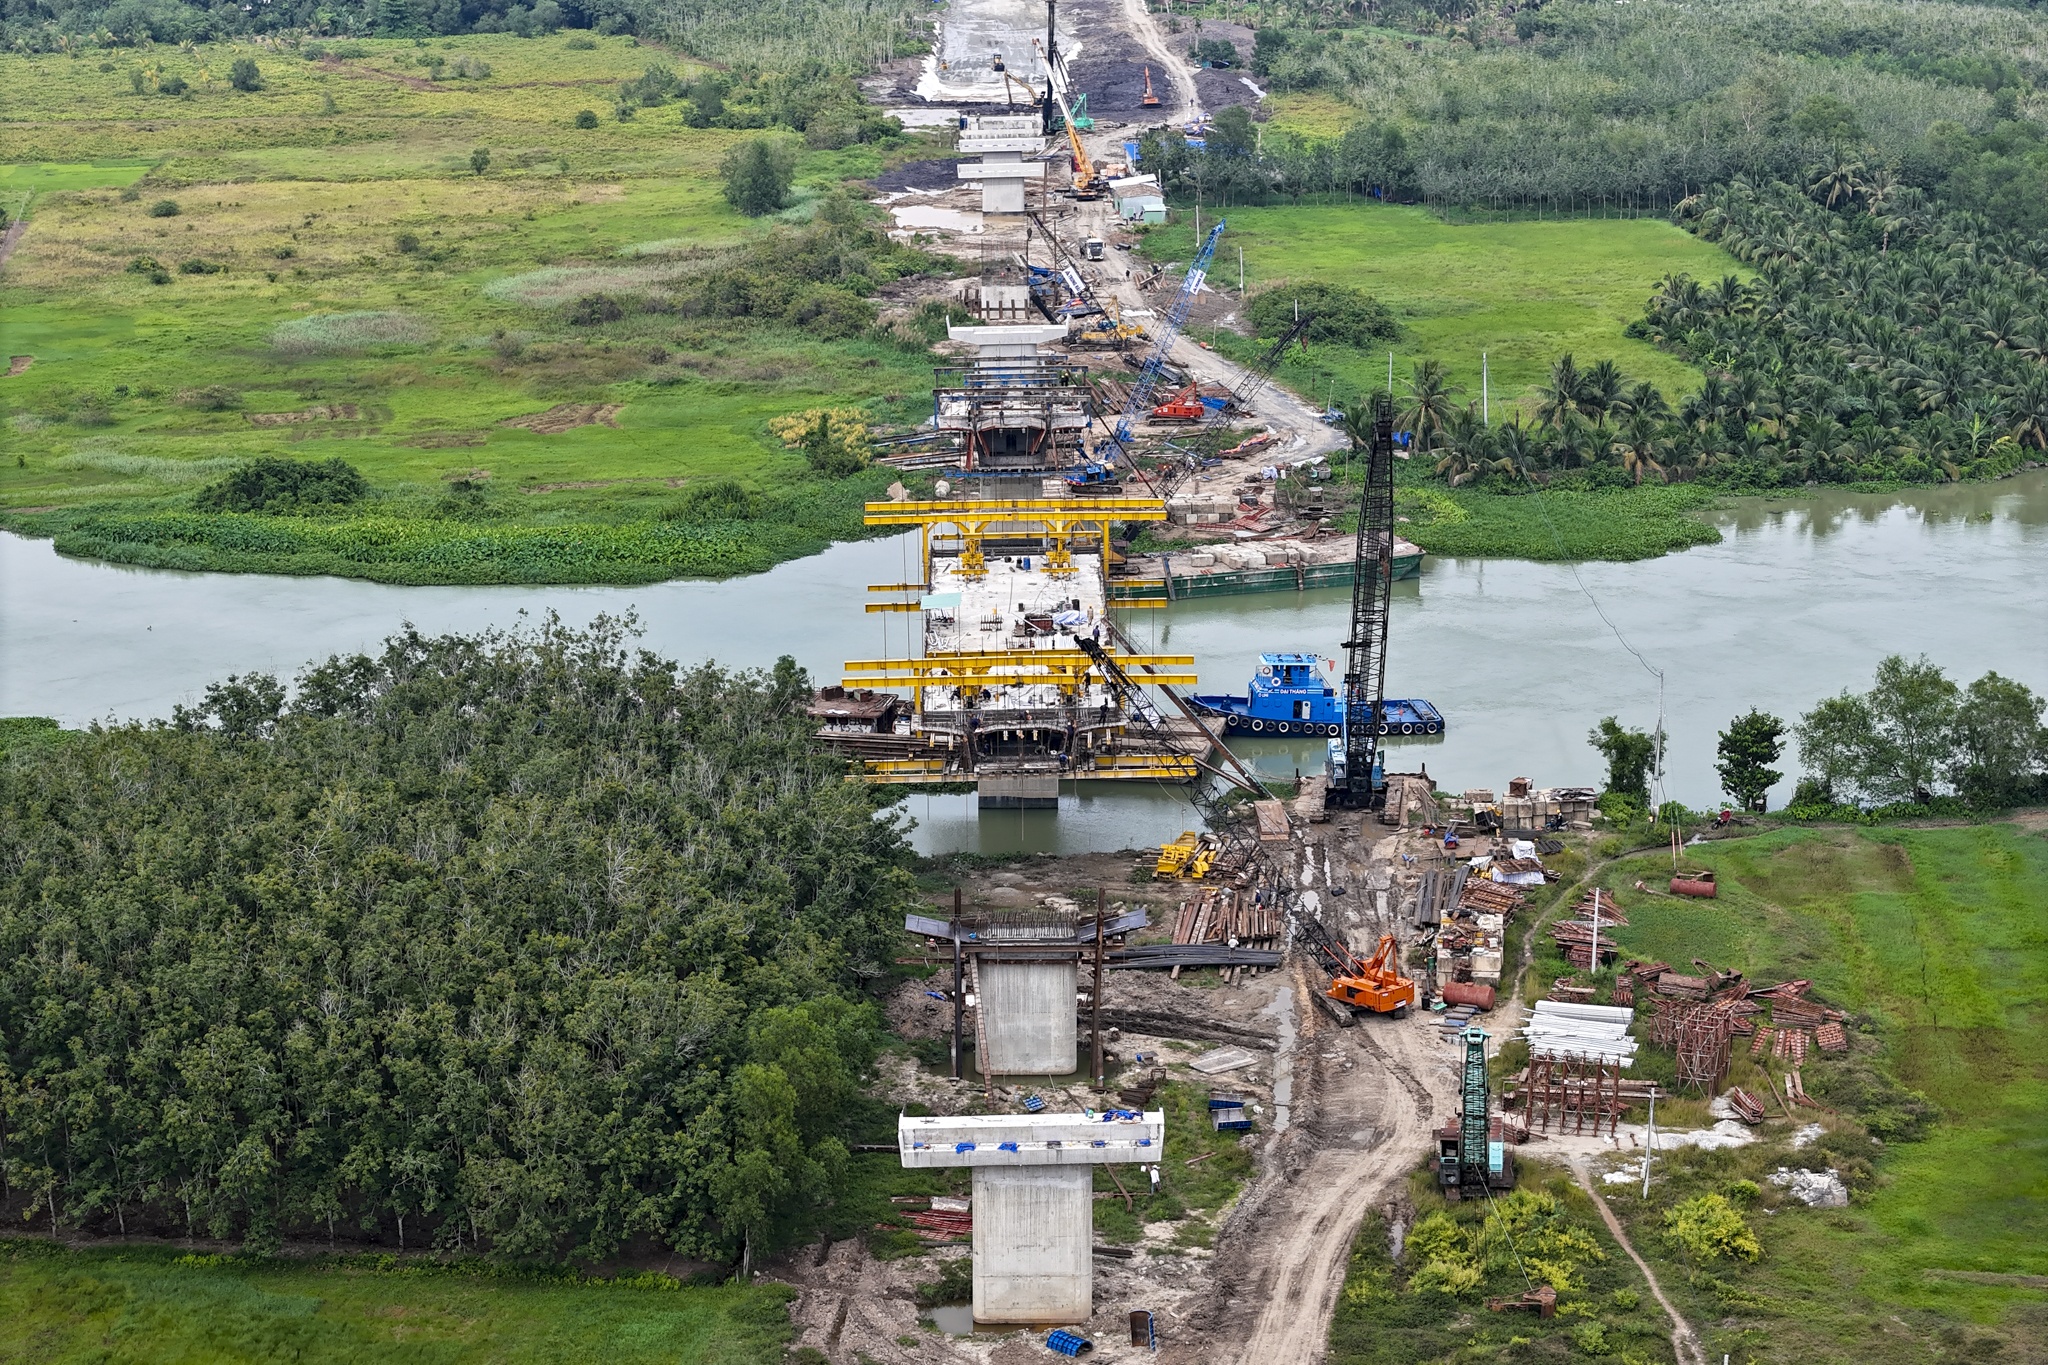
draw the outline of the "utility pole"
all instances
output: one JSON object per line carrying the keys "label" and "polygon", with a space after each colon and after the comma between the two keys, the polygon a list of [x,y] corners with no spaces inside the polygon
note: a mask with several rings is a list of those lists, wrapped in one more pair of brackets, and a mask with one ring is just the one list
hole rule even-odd
{"label": "utility pole", "polygon": [[1490,410],[1488,360],[1487,353],[1482,352],[1482,411],[1483,425],[1490,427]]}
{"label": "utility pole", "polygon": [[1388,354],[1388,364],[1387,393],[1391,399],[1394,391],[1394,352],[1390,350]]}
{"label": "utility pole", "polygon": [[1654,1123],[1654,1112],[1657,1089],[1653,1082],[1649,1094],[1649,1114],[1644,1157],[1641,1198],[1646,1201],[1648,1196],[1652,1156],[1654,1151],[1655,1128]]}
{"label": "utility pole", "polygon": [[1240,299],[1242,302],[1245,292],[1245,278],[1244,255],[1241,244],[1237,249],[1240,279]]}

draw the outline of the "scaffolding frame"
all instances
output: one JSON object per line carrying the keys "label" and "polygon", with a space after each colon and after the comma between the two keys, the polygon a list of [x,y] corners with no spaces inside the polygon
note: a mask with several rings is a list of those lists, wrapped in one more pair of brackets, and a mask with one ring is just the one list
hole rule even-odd
{"label": "scaffolding frame", "polygon": [[1621,1063],[1573,1054],[1532,1057],[1528,1075],[1526,1118],[1532,1129],[1546,1133],[1601,1136],[1616,1136],[1621,1113],[1627,1105],[1622,1094]]}

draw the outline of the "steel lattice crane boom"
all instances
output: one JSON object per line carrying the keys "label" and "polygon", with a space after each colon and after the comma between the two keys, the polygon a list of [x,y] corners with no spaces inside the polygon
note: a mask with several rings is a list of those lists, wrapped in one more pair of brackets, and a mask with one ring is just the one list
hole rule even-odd
{"label": "steel lattice crane boom", "polygon": [[1313,314],[1305,314],[1296,318],[1275,344],[1248,369],[1244,383],[1233,395],[1235,405],[1241,410],[1248,409],[1252,401],[1269,386],[1281,360],[1290,346],[1302,338],[1315,319]]}
{"label": "steel lattice crane boom", "polygon": [[1384,798],[1385,783],[1380,764],[1379,738],[1383,720],[1387,633],[1390,609],[1394,533],[1392,403],[1383,396],[1374,400],[1372,435],[1361,502],[1354,562],[1354,593],[1350,634],[1345,643],[1347,658],[1343,736],[1330,742],[1330,801],[1355,808],[1375,808]]}
{"label": "steel lattice crane boom", "polygon": [[1154,347],[1147,357],[1131,390],[1111,437],[1120,452],[1127,449],[1134,420],[1148,411],[1163,368],[1202,284],[1226,224],[1225,220],[1218,220],[1200,248],[1158,330]]}

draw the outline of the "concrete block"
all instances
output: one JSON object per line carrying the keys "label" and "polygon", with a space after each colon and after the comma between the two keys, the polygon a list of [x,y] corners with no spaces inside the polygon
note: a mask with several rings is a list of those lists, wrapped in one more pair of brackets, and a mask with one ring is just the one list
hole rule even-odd
{"label": "concrete block", "polygon": [[980,1168],[974,1169],[973,1311],[976,1322],[1007,1323],[1084,1322],[1092,1315],[1092,1172],[1085,1167]]}
{"label": "concrete block", "polygon": [[1057,774],[984,775],[976,780],[979,809],[1057,809],[1059,802],[1059,779]]}
{"label": "concrete block", "polygon": [[989,1054],[980,1064],[991,1075],[1063,1075],[1073,1070],[1077,1060],[1077,966],[1074,962],[1030,963],[983,961],[978,967],[980,989],[979,1006]]}

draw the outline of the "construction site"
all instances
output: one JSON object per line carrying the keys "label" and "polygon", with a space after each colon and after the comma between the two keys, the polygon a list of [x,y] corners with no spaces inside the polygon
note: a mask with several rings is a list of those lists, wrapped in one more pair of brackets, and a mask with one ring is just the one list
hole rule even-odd
{"label": "construction site", "polygon": [[[1394,532],[1392,410],[1378,405],[1356,483],[1325,482],[1338,431],[1270,378],[1299,326],[1242,370],[1183,338],[1228,222],[1216,220],[1178,276],[1143,280],[1118,257],[1157,191],[1083,102],[1061,50],[1076,40],[1052,5],[1007,9],[1006,57],[983,69],[949,38],[921,88],[960,101],[958,187],[931,194],[978,225],[937,245],[979,266],[955,291],[978,321],[951,328],[927,426],[892,439],[883,460],[940,473],[931,497],[868,504],[868,524],[917,531],[916,580],[870,585],[867,611],[913,617],[902,656],[851,660],[811,701],[819,742],[854,759],[855,779],[892,786],[972,783],[981,809],[1057,808],[1063,783],[1163,782],[1186,796],[1188,830],[1156,848],[977,869],[905,925],[905,964],[928,973],[891,999],[891,1028],[924,1052],[885,1071],[903,1170],[938,1173],[951,1191],[896,1201],[922,1246],[917,1270],[841,1241],[785,1273],[798,1288],[798,1344],[837,1361],[1020,1361],[1055,1354],[1196,1361],[1313,1361],[1323,1357],[1356,1232],[1369,1212],[1384,1219],[1395,1244],[1415,1216],[1407,1179],[1422,1166],[1451,1203],[1511,1191],[1530,1158],[1565,1165],[1586,1185],[1589,1160],[1656,1146],[1654,1104],[1712,1100],[1726,1127],[1797,1115],[1805,1050],[1842,1046],[1842,1013],[1807,999],[1808,981],[1751,986],[1738,971],[1622,958],[1628,915],[1596,882],[1564,905],[1599,822],[1592,788],[1539,786],[1527,776],[1456,793],[1386,765],[1389,592],[1421,556]],[[1138,648],[1132,622],[1182,596],[1343,585],[1353,597],[1341,679],[1342,722],[1302,727],[1328,737],[1325,763],[1277,791],[1231,754],[1219,718],[1187,703],[1194,658]],[[1184,66],[1146,69],[1146,104],[1199,124]],[[1723,1085],[1742,1043],[1788,1065],[1765,1096]],[[1214,548],[1146,556],[1130,551],[1136,533],[1163,524],[1214,536]],[[1103,1236],[1102,1223],[1165,1191],[1175,1215]],[[1568,968],[1532,1005],[1523,987],[1546,939]],[[1535,1283],[1489,1308],[1553,1316],[1558,1290]],[[1713,883],[1675,873],[1666,896],[1711,896]],[[933,1267],[960,1301],[936,1302],[919,1282]],[[1688,1330],[1673,1311],[1673,1352],[1687,1361]],[[1234,1173],[1195,1195],[1193,1170]]]}

